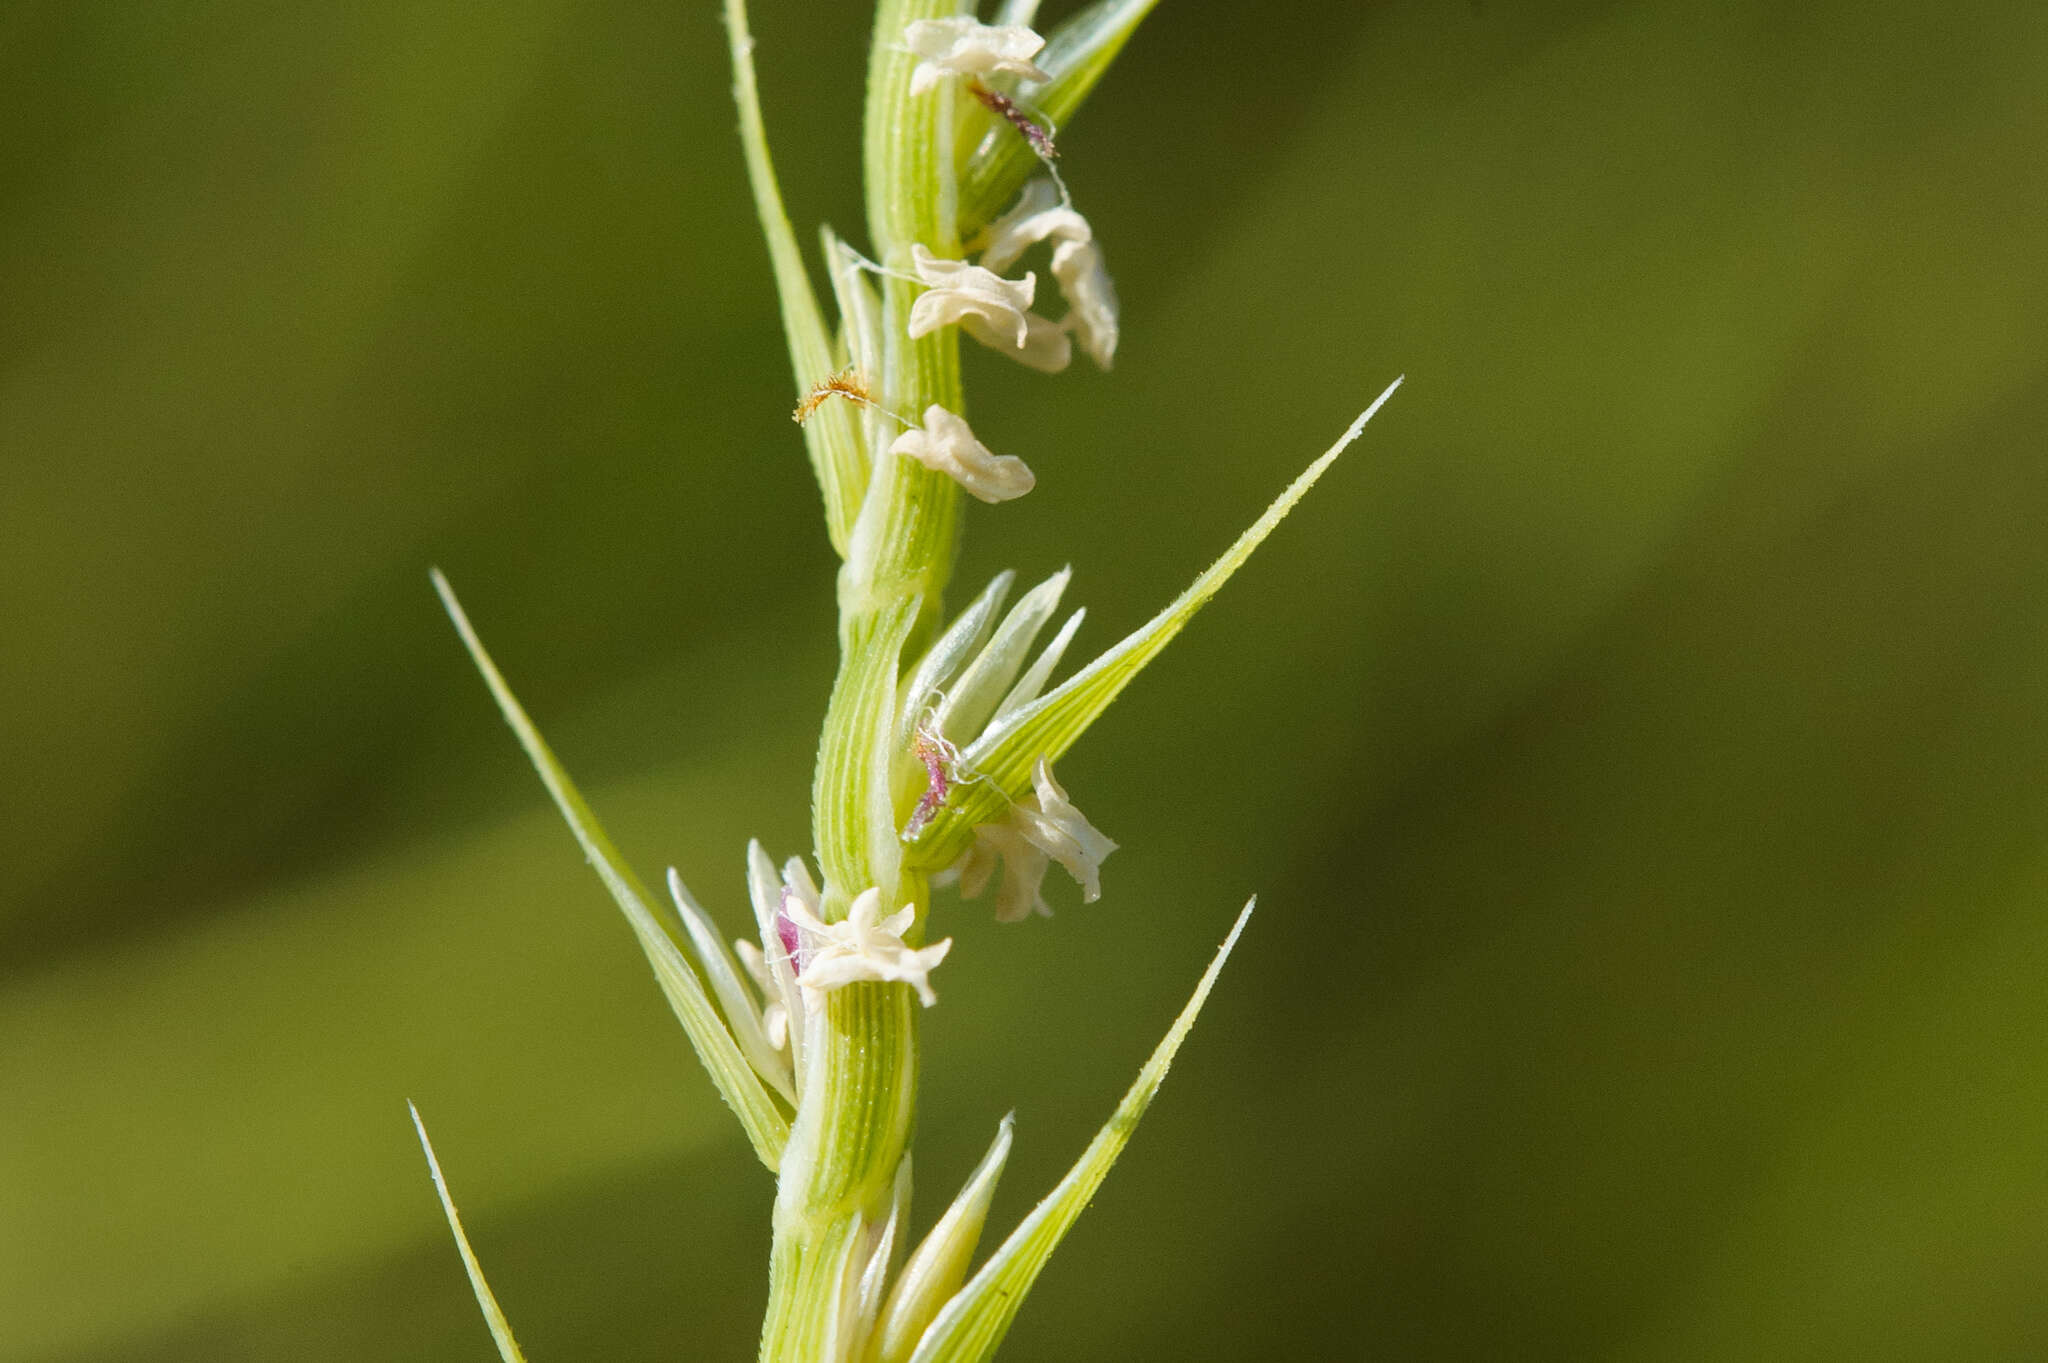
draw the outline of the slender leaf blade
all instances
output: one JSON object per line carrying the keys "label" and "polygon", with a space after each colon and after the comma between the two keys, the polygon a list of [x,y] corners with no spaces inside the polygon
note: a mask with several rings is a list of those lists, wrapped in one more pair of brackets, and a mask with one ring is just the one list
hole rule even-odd
{"label": "slender leaf blade", "polygon": [[762,1162],[773,1172],[788,1141],[789,1121],[739,1049],[677,945],[647,907],[651,897],[624,860],[512,692],[478,637],[445,577],[436,568],[431,576],[444,606],[503,714],[594,869],[633,929],[672,1008],[719,1093],[739,1119]]}
{"label": "slender leaf blade", "polygon": [[1054,612],[1071,577],[1071,568],[1064,568],[1024,594],[992,634],[988,642],[952,682],[937,707],[936,725],[947,737],[968,737],[978,733],[1025,665],[1030,647]]}
{"label": "slender leaf blade", "polygon": [[1037,699],[1086,616],[1086,608],[1077,608],[1068,618],[1052,640],[1032,663],[998,705],[992,718],[999,719]]}
{"label": "slender leaf blade", "polygon": [[[768,146],[760,105],[745,0],[726,0],[725,8],[742,144],[757,212],[770,254],[786,337],[799,397],[833,373],[834,347],[786,211]],[[856,414],[844,402],[827,402],[804,424],[804,437],[824,499],[828,531],[832,545],[844,558],[868,479],[868,461]]]}
{"label": "slender leaf blade", "polygon": [[420,1115],[414,1105],[408,1101],[408,1107],[444,1213],[455,1239],[476,1299],[504,1363],[525,1363],[525,1359],[513,1336],[508,1322],[488,1284],[466,1234]]}
{"label": "slender leaf blade", "polygon": [[[839,316],[842,346],[848,363],[870,387],[877,383],[886,370],[887,348],[882,322],[882,304],[868,276],[866,260],[827,225],[820,228],[821,247]],[[876,456],[889,448],[895,433],[890,418],[880,402],[871,401],[850,415],[857,428],[857,443],[864,460],[869,491],[878,480]]]}
{"label": "slender leaf blade", "polygon": [[1006,1115],[991,1146],[952,1203],[903,1266],[878,1324],[871,1352],[878,1363],[904,1363],[939,1310],[953,1296],[965,1278],[1012,1144],[1015,1114]]}
{"label": "slender leaf blade", "polygon": [[983,1363],[992,1356],[1049,1257],[1093,1197],[1137,1127],[1197,1017],[1254,908],[1255,900],[1248,902],[1187,1003],[1110,1118],[1060,1184],[1033,1211],[939,1314],[911,1356],[911,1363]]}
{"label": "slender leaf blade", "polygon": [[709,916],[687,890],[673,866],[667,872],[671,898],[695,950],[698,963],[722,1009],[731,1033],[759,1076],[793,1106],[796,1101],[793,1077],[787,1058],[770,1045],[761,1023],[761,1011],[754,1003],[737,964]]}
{"label": "slender leaf blade", "polygon": [[997,574],[973,603],[959,614],[931,646],[913,670],[906,685],[901,688],[902,702],[897,721],[897,739],[906,742],[925,708],[936,702],[937,692],[948,685],[963,665],[984,645],[995,618],[1016,578],[1013,570],[1005,570]]}
{"label": "slender leaf blade", "polygon": [[1234,574],[1347,447],[1403,382],[1398,377],[1351,425],[1341,438],[1292,482],[1220,558],[1163,611],[1046,695],[995,720],[961,756],[966,769],[985,779],[961,786],[961,795],[933,819],[907,854],[913,865],[930,870],[950,865],[966,850],[976,825],[1001,819],[1010,801],[1020,797],[1036,760],[1057,761],[1133,679],[1162,650]]}

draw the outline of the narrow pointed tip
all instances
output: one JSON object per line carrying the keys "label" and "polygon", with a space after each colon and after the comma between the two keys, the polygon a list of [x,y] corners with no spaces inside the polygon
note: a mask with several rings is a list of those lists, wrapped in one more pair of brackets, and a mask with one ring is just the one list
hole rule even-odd
{"label": "narrow pointed tip", "polygon": [[407,1100],[407,1106],[433,1182],[440,1197],[452,1214],[452,1205],[446,1183],[420,1113],[413,1101]]}
{"label": "narrow pointed tip", "polygon": [[464,610],[459,601],[450,582],[438,567],[430,567],[430,580],[443,606],[445,612],[457,627],[458,631],[474,650],[478,646],[474,641],[475,637]]}
{"label": "narrow pointed tip", "polygon": [[476,1300],[504,1363],[526,1363],[501,1308],[490,1289],[464,1229],[416,1106],[408,1099],[408,1109],[412,1116],[444,1214],[454,1238]]}
{"label": "narrow pointed tip", "polygon": [[[1110,1118],[1052,1193],[1042,1200],[969,1281],[956,1292],[920,1336],[909,1363],[985,1363],[1001,1341],[1022,1300],[1031,1289],[1046,1262],[1106,1178],[1162,1084],[1177,1053],[1200,1012],[1256,902],[1255,896],[1240,912],[1230,934],[1204,972],[1193,993]],[[1006,1117],[995,1148],[1006,1144],[1010,1122]],[[983,1167],[996,1156],[993,1148]]]}
{"label": "narrow pointed tip", "polygon": [[708,915],[704,915],[702,910],[681,879],[675,867],[669,866],[666,872],[666,886],[680,916],[687,921],[693,914],[706,918],[708,927]]}
{"label": "narrow pointed tip", "polygon": [[1340,451],[1357,439],[1366,425],[1401,386],[1405,381],[1405,374],[1393,380],[1351,424],[1332,450],[1332,454]]}
{"label": "narrow pointed tip", "polygon": [[1241,911],[1221,948],[1219,954],[1227,956],[1234,946],[1253,913],[1257,902],[1257,897],[1255,893],[1249,899]]}
{"label": "narrow pointed tip", "polygon": [[[1031,590],[1034,594],[1040,591],[1048,592],[1055,606],[1071,581],[1073,570],[1070,563],[1049,576]],[[1053,608],[1049,606],[1048,613]]]}
{"label": "narrow pointed tip", "polygon": [[1005,1167],[1014,1141],[1015,1111],[1011,1110],[999,1121],[997,1132],[981,1164],[969,1181],[971,1186],[983,1170],[992,1170],[991,1187],[993,1178],[999,1178],[1001,1170]]}

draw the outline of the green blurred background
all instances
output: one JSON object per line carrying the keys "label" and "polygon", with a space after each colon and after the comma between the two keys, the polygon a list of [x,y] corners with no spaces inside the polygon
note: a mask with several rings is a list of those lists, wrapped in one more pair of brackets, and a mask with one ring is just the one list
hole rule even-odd
{"label": "green blurred background", "polygon": [[[1054,1180],[1112,1105],[1248,892],[1265,905],[1145,1128],[1021,1316],[1005,1358],[2015,1359],[2048,1356],[2048,139],[2048,11],[2036,4],[1171,3],[1061,144],[1126,300],[1118,371],[1047,378],[971,356],[976,427],[1041,474],[1031,499],[973,519],[959,581],[1073,565],[1099,648],[1177,591],[1396,372],[1408,388],[1226,593],[1061,768],[1078,801],[1121,843],[1101,903],[1012,929],[942,902],[956,947],[931,1016],[919,1170],[926,1218],[1014,1106],[1020,1143],[995,1214],[1007,1226]],[[404,1116],[420,1103],[499,1292],[534,1359],[747,1358],[762,1303],[769,1190],[437,611],[425,569],[443,565],[524,698],[644,872],[672,863],[737,928],[745,837],[805,846],[809,755],[832,663],[830,569],[738,159],[714,5],[384,0],[335,7],[190,0],[175,5],[15,3],[0,30],[0,1359],[483,1359],[490,1353]],[[856,118],[866,7],[758,0],[763,86],[794,214],[859,232]]]}

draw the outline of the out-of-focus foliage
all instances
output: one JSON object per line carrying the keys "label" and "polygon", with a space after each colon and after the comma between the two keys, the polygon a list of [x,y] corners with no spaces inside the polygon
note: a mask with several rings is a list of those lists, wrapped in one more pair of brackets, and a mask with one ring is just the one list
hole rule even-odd
{"label": "out-of-focus foliage", "polygon": [[[957,940],[927,1032],[919,1219],[933,1216],[1012,1105],[1020,1118],[990,1242],[1060,1176],[1112,1105],[1250,891],[1263,905],[1143,1133],[1020,1317],[1003,1358],[2030,1358],[2048,1351],[2048,440],[2048,14],[2032,4],[1173,4],[1154,15],[1060,148],[1126,303],[1118,371],[1047,379],[988,361],[974,379],[976,430],[1039,471],[1031,498],[972,519],[960,582],[1076,566],[1085,658],[1176,592],[1397,371],[1410,383],[1249,567],[1060,769],[1119,851],[1098,904],[1011,929],[942,900],[937,921]],[[495,1288],[535,1360],[746,1357],[761,1303],[769,1189],[437,610],[425,568],[446,567],[515,686],[643,875],[673,860],[731,932],[744,927],[743,841],[801,849],[814,733],[832,667],[829,567],[736,144],[713,5],[260,6],[193,0],[175,6],[20,4],[0,18],[0,803],[0,1360],[438,1359],[489,1355],[403,1106],[420,1103]],[[763,88],[793,215],[859,236],[856,154],[863,6],[757,2]]]}

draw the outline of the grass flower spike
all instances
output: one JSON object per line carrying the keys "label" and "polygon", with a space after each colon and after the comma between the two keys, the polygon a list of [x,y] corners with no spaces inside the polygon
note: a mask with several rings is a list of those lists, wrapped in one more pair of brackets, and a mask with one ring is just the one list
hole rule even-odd
{"label": "grass flower spike", "polygon": [[[1011,599],[1017,575],[1002,571],[950,619],[945,600],[968,502],[1014,501],[1061,470],[992,453],[967,423],[960,334],[1049,374],[1066,369],[1076,344],[1107,370],[1120,343],[1119,303],[1094,232],[1051,167],[1053,127],[1074,116],[1156,0],[1095,0],[1041,38],[1031,0],[1005,0],[990,24],[954,0],[879,0],[867,75],[865,246],[822,230],[830,318],[787,217],[760,105],[745,0],[724,0],[743,150],[788,345],[795,417],[823,499],[824,533],[838,554],[838,671],[827,697],[811,794],[812,848],[777,865],[758,841],[746,847],[744,894],[753,934],[728,935],[717,912],[740,888],[701,901],[669,870],[670,915],[638,880],[499,671],[445,579],[434,583],[475,666],[622,917],[714,1086],[775,1183],[761,1363],[986,1363],[1051,1255],[1130,1140],[1249,918],[1249,904],[1127,1094],[1063,1179],[991,1253],[975,1257],[1014,1132],[1007,1116],[981,1165],[921,1237],[910,1216],[921,1026],[939,998],[931,977],[955,946],[931,930],[959,907],[940,891],[955,880],[969,898],[994,888],[999,921],[1050,914],[1045,877],[1057,864],[1089,903],[1101,897],[1100,865],[1118,847],[1078,810],[1052,768],[1252,554],[1398,387],[1399,379],[1182,594],[1124,639],[1061,676],[1086,614],[1064,605],[1072,574],[1064,568]],[[429,1147],[433,1179],[488,1325],[506,1360],[519,1354],[469,1247]],[[1040,247],[1067,308],[1057,322],[1037,313],[1039,273],[1006,276]]]}

